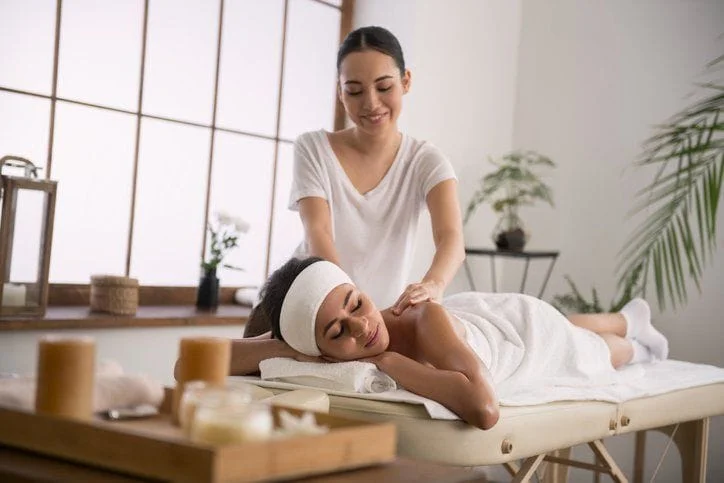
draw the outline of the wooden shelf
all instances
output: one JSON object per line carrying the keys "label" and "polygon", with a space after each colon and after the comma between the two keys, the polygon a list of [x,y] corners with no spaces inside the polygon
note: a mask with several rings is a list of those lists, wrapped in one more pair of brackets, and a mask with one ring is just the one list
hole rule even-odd
{"label": "wooden shelf", "polygon": [[123,316],[91,312],[87,306],[49,306],[44,318],[6,318],[0,319],[0,331],[72,329],[136,328],[147,327],[242,325],[246,323],[251,307],[236,305],[222,305],[214,312],[197,310],[193,305],[167,305],[163,306],[140,306],[135,316]]}

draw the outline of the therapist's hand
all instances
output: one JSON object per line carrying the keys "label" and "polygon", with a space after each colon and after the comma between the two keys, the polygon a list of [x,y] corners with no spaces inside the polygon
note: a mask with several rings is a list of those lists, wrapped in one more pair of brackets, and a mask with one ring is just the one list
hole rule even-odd
{"label": "therapist's hand", "polygon": [[430,281],[422,281],[422,282],[410,284],[400,296],[392,307],[392,311],[394,315],[399,315],[407,308],[426,301],[433,301],[440,302],[444,289],[441,283]]}

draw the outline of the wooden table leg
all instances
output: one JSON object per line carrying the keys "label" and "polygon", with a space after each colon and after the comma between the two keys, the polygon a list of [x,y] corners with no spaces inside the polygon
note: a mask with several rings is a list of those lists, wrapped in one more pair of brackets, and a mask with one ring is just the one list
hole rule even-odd
{"label": "wooden table leg", "polygon": [[708,447],[709,418],[705,418],[699,420],[680,423],[679,429],[674,436],[674,440],[680,452],[682,464],[682,481],[685,483],[704,483],[706,479],[707,453]]}
{"label": "wooden table leg", "polygon": [[526,483],[530,481],[532,476],[537,468],[543,460],[546,454],[541,454],[539,455],[527,458],[522,465],[519,471],[513,479],[512,482],[515,483]]}
{"label": "wooden table leg", "polygon": [[646,431],[638,431],[635,435],[635,453],[634,460],[633,483],[643,483],[643,479],[645,464]]}
{"label": "wooden table leg", "polygon": [[[549,463],[545,470],[544,477],[544,481],[547,483],[564,483],[567,481],[568,477],[569,466],[561,464]],[[553,456],[564,459],[570,459],[571,452],[571,448],[566,448],[549,453]]]}

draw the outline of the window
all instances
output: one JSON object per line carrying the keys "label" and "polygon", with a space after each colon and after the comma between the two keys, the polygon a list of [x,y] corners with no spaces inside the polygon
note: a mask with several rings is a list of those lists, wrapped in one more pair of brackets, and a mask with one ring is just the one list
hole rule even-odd
{"label": "window", "polygon": [[246,270],[220,274],[224,286],[257,285],[291,254],[303,235],[300,221],[285,207],[291,181],[292,141],[301,131],[335,128],[335,76],[335,57],[341,33],[349,29],[352,1],[307,0],[128,0],[121,2],[99,2],[92,0],[3,0],[0,11],[0,153],[27,157],[42,168],[45,176],[59,181],[50,275],[51,283],[87,283],[93,273],[124,274],[139,278],[142,285],[196,286],[201,255],[206,249],[206,224],[211,214],[220,209],[250,221],[251,228],[227,261]]}

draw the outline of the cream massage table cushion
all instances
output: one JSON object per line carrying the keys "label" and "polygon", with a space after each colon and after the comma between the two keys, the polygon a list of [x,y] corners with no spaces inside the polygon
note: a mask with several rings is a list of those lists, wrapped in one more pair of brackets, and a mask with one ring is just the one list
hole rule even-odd
{"label": "cream massage table cushion", "polygon": [[[394,421],[398,429],[398,452],[402,455],[451,465],[472,466],[497,464],[634,431],[664,426],[679,422],[696,420],[724,413],[724,382],[694,387],[620,403],[593,401],[564,401],[531,406],[501,406],[500,421],[490,430],[482,431],[459,420],[431,419],[423,405],[340,396],[332,394],[327,396],[331,414],[348,418],[375,421]],[[305,391],[271,388],[277,397]]]}

